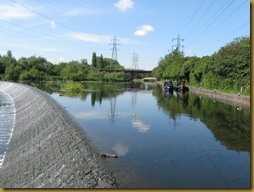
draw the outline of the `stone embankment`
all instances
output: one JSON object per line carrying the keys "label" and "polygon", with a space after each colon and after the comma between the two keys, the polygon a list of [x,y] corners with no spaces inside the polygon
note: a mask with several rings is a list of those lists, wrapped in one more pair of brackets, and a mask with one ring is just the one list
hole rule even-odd
{"label": "stone embankment", "polygon": [[229,104],[237,107],[244,108],[249,108],[250,106],[250,97],[246,96],[242,96],[241,94],[230,94],[219,92],[215,90],[209,90],[198,88],[189,87],[190,91],[190,93],[196,94],[197,95],[206,97],[214,100],[217,101]]}
{"label": "stone embankment", "polygon": [[[197,95],[206,97],[214,100],[217,101],[229,104],[237,107],[244,108],[250,108],[250,97],[248,96],[243,96],[240,94],[231,94],[215,91],[217,90],[208,90],[200,88],[189,87],[189,92]],[[163,85],[163,82],[158,82],[159,85]]]}
{"label": "stone embankment", "polygon": [[91,146],[89,139],[79,125],[73,121],[69,114],[44,92],[32,87],[20,84],[0,81],[0,89],[11,96],[13,98],[16,110],[16,114],[13,132],[3,164],[0,170],[0,187],[3,188],[114,188],[118,187],[116,180],[111,172],[107,170],[107,166],[100,156],[96,149]]}

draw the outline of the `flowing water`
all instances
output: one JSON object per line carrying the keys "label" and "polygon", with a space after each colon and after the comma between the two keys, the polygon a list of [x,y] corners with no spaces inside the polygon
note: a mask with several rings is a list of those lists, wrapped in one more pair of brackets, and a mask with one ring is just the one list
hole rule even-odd
{"label": "flowing water", "polygon": [[13,101],[9,95],[4,92],[0,91],[0,169],[1,167],[3,162],[4,156],[8,147],[8,144],[10,140],[12,132],[14,120],[15,120],[15,107]]}

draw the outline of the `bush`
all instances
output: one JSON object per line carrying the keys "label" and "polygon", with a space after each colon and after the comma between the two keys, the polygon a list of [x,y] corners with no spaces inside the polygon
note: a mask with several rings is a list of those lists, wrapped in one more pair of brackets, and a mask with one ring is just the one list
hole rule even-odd
{"label": "bush", "polygon": [[80,83],[79,83],[72,81],[68,81],[64,84],[62,84],[62,87],[65,91],[70,92],[80,92],[84,90],[84,88],[82,84]]}

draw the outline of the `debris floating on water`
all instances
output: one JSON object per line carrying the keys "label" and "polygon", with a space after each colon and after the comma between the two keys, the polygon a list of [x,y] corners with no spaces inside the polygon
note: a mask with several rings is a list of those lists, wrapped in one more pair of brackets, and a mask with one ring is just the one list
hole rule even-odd
{"label": "debris floating on water", "polygon": [[106,158],[117,158],[117,155],[113,154],[102,154],[101,157]]}

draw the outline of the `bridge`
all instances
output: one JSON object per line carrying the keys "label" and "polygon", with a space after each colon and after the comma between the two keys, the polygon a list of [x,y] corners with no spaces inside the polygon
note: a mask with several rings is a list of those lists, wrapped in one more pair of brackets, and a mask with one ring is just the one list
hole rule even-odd
{"label": "bridge", "polygon": [[102,69],[104,70],[100,70],[103,71],[112,73],[115,72],[123,72],[127,75],[128,79],[128,80],[132,80],[139,76],[140,75],[151,75],[152,71],[150,70],[146,70],[130,69]]}

